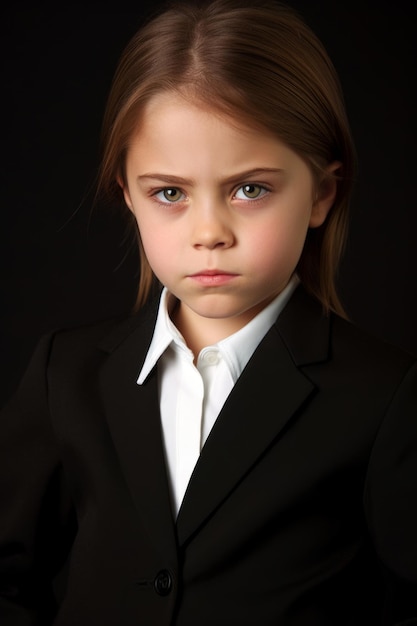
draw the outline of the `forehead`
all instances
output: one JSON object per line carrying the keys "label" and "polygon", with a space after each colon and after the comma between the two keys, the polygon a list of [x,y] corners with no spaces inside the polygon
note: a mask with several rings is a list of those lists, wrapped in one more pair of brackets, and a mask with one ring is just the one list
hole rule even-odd
{"label": "forehead", "polygon": [[144,110],[131,142],[127,157],[127,165],[128,175],[142,177],[149,173],[155,173],[185,178],[195,181],[224,181],[249,171],[262,170],[277,170],[310,180],[310,170],[302,159],[289,147],[269,132],[245,125],[242,121],[187,100],[174,94],[162,94],[151,99]]}
{"label": "forehead", "polygon": [[131,137],[130,146],[141,144],[157,143],[166,148],[171,144],[179,150],[184,143],[192,144],[195,149],[201,149],[221,143],[225,148],[227,144],[235,147],[241,144],[242,148],[249,145],[258,145],[262,147],[283,145],[283,142],[267,129],[238,115],[233,115],[213,107],[210,103],[198,99],[186,97],[175,92],[161,92],[149,99],[138,117],[137,123]]}
{"label": "forehead", "polygon": [[137,113],[137,124],[134,130],[139,130],[145,120],[149,121],[150,117],[162,111],[165,116],[174,106],[177,110],[182,107],[189,110],[198,110],[201,114],[205,113],[209,117],[227,122],[231,126],[243,132],[249,130],[264,134],[269,134],[279,138],[275,123],[270,127],[262,117],[257,107],[254,111],[252,106],[246,104],[242,96],[233,98],[230,102],[216,93],[206,95],[195,89],[193,85],[184,84],[177,87],[158,91],[145,102]]}

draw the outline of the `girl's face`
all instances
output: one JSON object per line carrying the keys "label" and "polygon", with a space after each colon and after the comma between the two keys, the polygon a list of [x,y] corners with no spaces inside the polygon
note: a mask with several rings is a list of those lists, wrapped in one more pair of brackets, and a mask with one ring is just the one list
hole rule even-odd
{"label": "girl's face", "polygon": [[325,183],[322,190],[314,188],[311,170],[296,153],[267,132],[259,131],[191,103],[171,93],[156,95],[148,104],[127,155],[125,199],[136,218],[147,259],[156,276],[180,301],[178,316],[180,329],[204,327],[214,342],[240,329],[271,301],[286,286],[298,263],[308,228],[322,225],[334,199],[336,184]]}

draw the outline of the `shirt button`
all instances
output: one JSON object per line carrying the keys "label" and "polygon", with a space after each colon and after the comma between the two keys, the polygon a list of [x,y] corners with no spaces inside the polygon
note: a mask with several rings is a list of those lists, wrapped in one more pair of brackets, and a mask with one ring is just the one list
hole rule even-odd
{"label": "shirt button", "polygon": [[218,352],[213,350],[214,351],[209,351],[203,354],[203,362],[209,365],[216,365],[219,361],[220,360]]}
{"label": "shirt button", "polygon": [[154,582],[154,586],[155,590],[159,595],[164,596],[168,595],[171,591],[173,583],[171,575],[168,570],[161,570],[155,578]]}

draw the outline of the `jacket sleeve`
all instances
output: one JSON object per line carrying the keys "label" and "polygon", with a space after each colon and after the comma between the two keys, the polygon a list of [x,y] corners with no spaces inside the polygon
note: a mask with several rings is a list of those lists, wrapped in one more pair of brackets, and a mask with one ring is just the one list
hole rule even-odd
{"label": "jacket sleeve", "polygon": [[25,626],[41,624],[45,626],[52,623],[55,612],[60,583],[59,573],[63,576],[64,566],[75,531],[75,517],[65,482],[49,413],[46,370],[53,337],[48,335],[40,341],[16,394],[0,414],[0,625],[5,626]]}
{"label": "jacket sleeve", "polygon": [[369,526],[377,553],[382,563],[387,584],[387,601],[386,606],[387,624],[417,624],[417,363],[413,364],[402,381],[391,402],[375,441],[370,461],[365,491],[365,507]]}

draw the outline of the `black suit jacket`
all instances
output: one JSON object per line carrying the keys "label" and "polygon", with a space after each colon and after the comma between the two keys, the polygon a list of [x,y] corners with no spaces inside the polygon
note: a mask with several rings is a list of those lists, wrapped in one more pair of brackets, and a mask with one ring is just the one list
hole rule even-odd
{"label": "black suit jacket", "polygon": [[411,357],[372,338],[335,316],[323,316],[319,304],[299,288],[257,349],[225,403],[192,475],[177,521],[173,520],[161,435],[156,370],[141,387],[135,384],[152,336],[157,303],[126,320],[52,334],[42,340],[16,396],[1,415],[0,626],[46,625],[69,626],[346,626],[417,623],[417,366]]}

